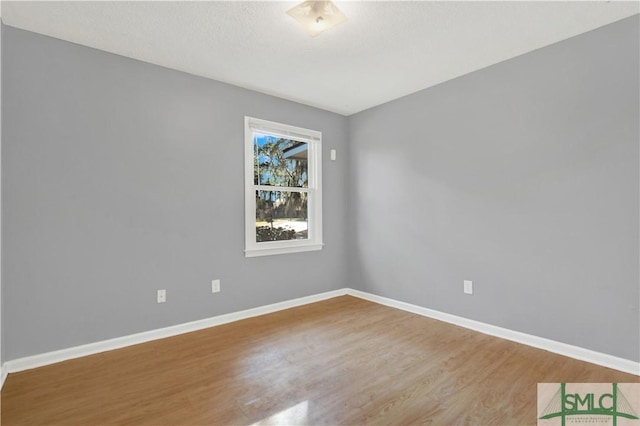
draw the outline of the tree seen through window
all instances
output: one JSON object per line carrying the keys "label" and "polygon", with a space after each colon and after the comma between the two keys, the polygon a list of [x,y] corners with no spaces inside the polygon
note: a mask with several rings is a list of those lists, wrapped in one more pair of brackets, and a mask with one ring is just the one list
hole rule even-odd
{"label": "tree seen through window", "polygon": [[308,239],[308,144],[289,139],[254,133],[254,184],[262,187],[256,191],[256,242],[288,240]]}

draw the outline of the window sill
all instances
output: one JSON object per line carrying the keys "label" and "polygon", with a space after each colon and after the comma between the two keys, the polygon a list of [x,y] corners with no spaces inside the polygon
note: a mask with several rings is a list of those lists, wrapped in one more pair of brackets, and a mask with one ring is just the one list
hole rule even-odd
{"label": "window sill", "polygon": [[320,243],[321,244],[316,244],[300,245],[285,247],[269,247],[263,248],[245,249],[245,257],[258,257],[263,256],[285,254],[303,252],[313,251],[317,251],[322,249],[324,244]]}

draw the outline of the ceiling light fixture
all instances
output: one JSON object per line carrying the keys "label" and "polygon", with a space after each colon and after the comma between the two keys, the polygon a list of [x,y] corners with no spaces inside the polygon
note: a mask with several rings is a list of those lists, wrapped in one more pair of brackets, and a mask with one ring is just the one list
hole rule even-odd
{"label": "ceiling light fixture", "polygon": [[337,7],[331,0],[307,0],[285,12],[292,17],[302,25],[310,35],[314,37],[323,32],[347,20],[347,18]]}

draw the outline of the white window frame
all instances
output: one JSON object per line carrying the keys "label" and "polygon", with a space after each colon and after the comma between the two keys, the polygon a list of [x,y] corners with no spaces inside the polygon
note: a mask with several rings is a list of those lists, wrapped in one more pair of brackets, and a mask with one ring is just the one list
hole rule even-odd
{"label": "white window frame", "polygon": [[[245,116],[245,257],[252,257],[321,250],[323,246],[322,229],[322,132]],[[308,144],[308,180],[307,189],[257,185],[254,182],[254,132],[290,139]],[[284,191],[298,191],[303,190],[308,193],[308,238],[303,240],[291,240],[256,242],[256,210],[255,191],[260,190],[278,191],[280,187]]]}

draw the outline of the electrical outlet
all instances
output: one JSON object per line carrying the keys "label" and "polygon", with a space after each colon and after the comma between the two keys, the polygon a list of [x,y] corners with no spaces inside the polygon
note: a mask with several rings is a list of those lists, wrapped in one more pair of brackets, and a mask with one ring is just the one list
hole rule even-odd
{"label": "electrical outlet", "polygon": [[464,293],[467,294],[473,294],[473,285],[472,281],[466,280],[464,280]]}
{"label": "electrical outlet", "polygon": [[217,293],[221,291],[220,280],[218,279],[214,280],[212,280],[211,285],[211,292],[213,293]]}
{"label": "electrical outlet", "polygon": [[331,161],[336,161],[336,155],[337,157],[336,151],[335,149],[331,149],[330,152],[330,157]]}
{"label": "electrical outlet", "polygon": [[164,289],[159,289],[161,290],[157,290],[157,303],[165,303],[166,301],[166,290]]}

